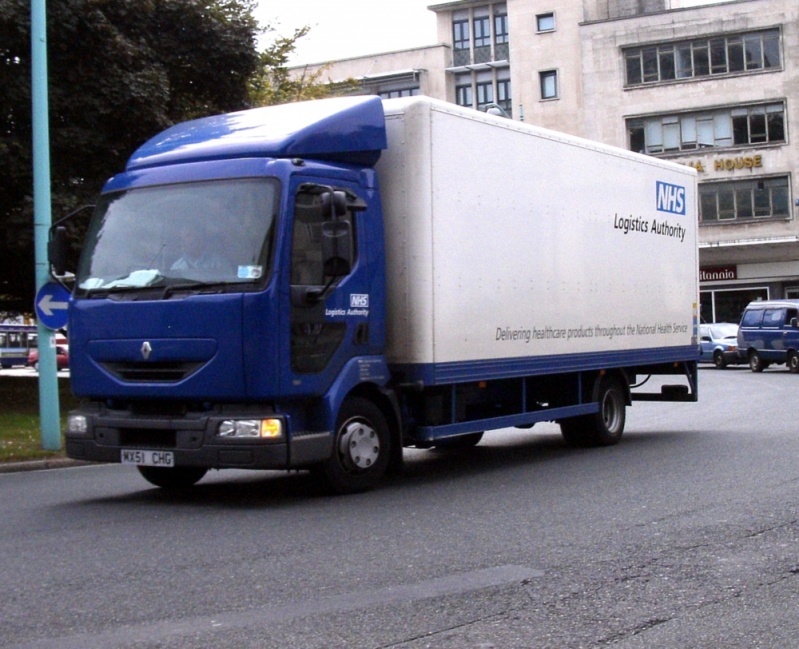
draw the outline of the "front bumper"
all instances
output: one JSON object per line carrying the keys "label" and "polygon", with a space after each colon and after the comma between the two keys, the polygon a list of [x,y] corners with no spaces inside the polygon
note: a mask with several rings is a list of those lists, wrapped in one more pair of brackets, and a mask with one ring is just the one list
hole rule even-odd
{"label": "front bumper", "polygon": [[332,435],[328,432],[303,432],[291,431],[290,418],[284,417],[283,435],[278,439],[223,438],[217,435],[219,423],[224,420],[238,418],[275,417],[275,413],[245,407],[238,409],[228,407],[209,413],[188,413],[169,415],[146,415],[94,406],[80,409],[69,414],[85,417],[86,425],[84,432],[65,431],[66,454],[72,459],[112,463],[120,463],[122,450],[143,450],[168,451],[174,454],[174,465],[213,468],[282,469],[300,468],[326,460],[332,451]]}

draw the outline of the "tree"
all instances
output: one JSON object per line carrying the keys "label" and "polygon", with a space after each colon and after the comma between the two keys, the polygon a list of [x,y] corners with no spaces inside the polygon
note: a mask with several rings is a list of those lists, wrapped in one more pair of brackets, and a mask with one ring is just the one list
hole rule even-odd
{"label": "tree", "polygon": [[325,97],[338,93],[341,84],[326,83],[322,78],[326,71],[324,67],[312,73],[307,72],[297,76],[290,73],[287,66],[289,58],[294,51],[297,41],[308,33],[310,27],[302,27],[289,36],[278,36],[271,45],[260,54],[260,66],[250,81],[250,98],[254,106],[269,106]]}
{"label": "tree", "polygon": [[297,41],[307,35],[310,29],[306,26],[295,30],[291,36],[277,36],[272,44],[261,53],[259,69],[250,81],[250,95],[253,105],[258,106],[274,105],[321,98],[333,95],[349,94],[361,88],[355,80],[346,80],[334,83],[322,79],[327,70],[323,67],[313,72],[305,70],[299,75],[291,73],[288,68],[288,61],[296,46]]}
{"label": "tree", "polygon": [[[99,190],[106,177],[123,169],[126,158],[149,137],[174,123],[199,116],[242,109],[250,106],[250,80],[263,65],[255,43],[260,28],[251,13],[255,0],[47,0],[51,172],[54,219],[90,200]],[[5,311],[31,311],[34,290],[30,57],[30,0],[0,0],[0,215],[0,297]]]}

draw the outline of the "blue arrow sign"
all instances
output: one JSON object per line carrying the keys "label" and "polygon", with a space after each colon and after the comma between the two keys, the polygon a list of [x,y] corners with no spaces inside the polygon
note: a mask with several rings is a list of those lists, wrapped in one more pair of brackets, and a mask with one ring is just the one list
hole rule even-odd
{"label": "blue arrow sign", "polygon": [[37,293],[34,304],[37,316],[42,325],[50,329],[57,330],[65,327],[68,319],[68,307],[70,295],[68,291],[58,283],[52,282],[48,282],[43,285]]}

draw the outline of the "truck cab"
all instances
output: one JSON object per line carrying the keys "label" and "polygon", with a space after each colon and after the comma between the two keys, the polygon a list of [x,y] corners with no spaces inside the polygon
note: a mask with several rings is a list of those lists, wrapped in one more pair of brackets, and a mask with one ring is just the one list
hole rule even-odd
{"label": "truck cab", "polygon": [[[279,120],[288,132],[275,136],[275,108],[270,109],[268,120],[257,110],[177,125],[144,145],[131,158],[125,172],[108,180],[95,209],[75,276],[70,314],[73,392],[84,401],[72,414],[66,434],[68,455],[78,458],[136,463],[152,482],[192,482],[209,467],[287,468],[321,464],[331,456],[332,432],[343,401],[353,389],[379,391],[389,378],[382,355],[385,341],[383,229],[377,178],[371,165],[385,145],[380,99],[323,102],[328,119],[318,113],[320,104],[290,105]],[[365,471],[348,459],[357,486]],[[297,131],[291,124],[315,125]]]}

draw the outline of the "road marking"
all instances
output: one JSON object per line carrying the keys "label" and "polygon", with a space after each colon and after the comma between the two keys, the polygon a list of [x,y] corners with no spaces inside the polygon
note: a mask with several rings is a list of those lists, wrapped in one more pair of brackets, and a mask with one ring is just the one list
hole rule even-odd
{"label": "road marking", "polygon": [[544,576],[542,571],[519,565],[503,565],[469,572],[446,576],[414,583],[360,591],[317,599],[313,599],[276,606],[261,607],[241,612],[233,612],[190,618],[177,621],[167,621],[133,625],[124,625],[111,630],[38,640],[10,646],[6,649],[107,649],[139,643],[151,645],[153,641],[164,642],[168,639],[207,633],[229,632],[234,629],[277,623],[301,617],[332,614],[476,591],[482,589],[506,585]]}

